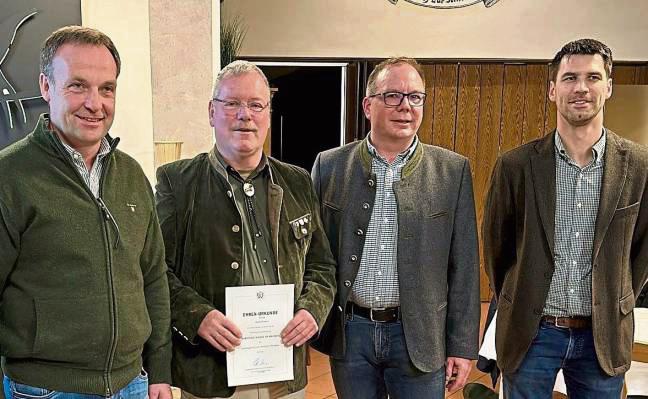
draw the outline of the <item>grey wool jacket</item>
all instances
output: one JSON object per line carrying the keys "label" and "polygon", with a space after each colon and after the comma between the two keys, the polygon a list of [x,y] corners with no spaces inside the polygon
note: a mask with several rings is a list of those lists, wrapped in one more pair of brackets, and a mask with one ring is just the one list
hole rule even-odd
{"label": "grey wool jacket", "polygon": [[[447,357],[477,358],[480,304],[479,295],[478,245],[471,173],[467,158],[435,146],[419,143],[414,153],[402,171],[401,180],[393,184],[398,208],[398,242],[397,252],[400,301],[403,327],[410,359],[418,369],[427,372],[442,368]],[[312,178],[321,202],[321,213],[324,227],[331,244],[332,251],[338,263],[337,276],[338,289],[335,304],[319,339],[313,346],[336,358],[345,358],[345,319],[344,314],[359,267],[376,192],[375,175],[371,170],[371,159],[365,139],[319,154],[313,167]]]}

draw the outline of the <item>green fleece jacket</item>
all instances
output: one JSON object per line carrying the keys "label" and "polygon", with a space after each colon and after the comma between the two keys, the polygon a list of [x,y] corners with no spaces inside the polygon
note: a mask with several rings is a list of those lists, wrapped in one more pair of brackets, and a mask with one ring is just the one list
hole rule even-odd
{"label": "green fleece jacket", "polygon": [[143,172],[135,160],[115,148],[119,139],[110,139],[112,151],[106,158],[100,185],[100,199],[96,199],[84,182],[57,136],[49,128],[48,115],[42,115],[34,132],[0,152],[0,345],[4,372],[15,381],[56,391],[109,395],[124,387],[144,368],[149,374],[149,383],[170,382],[170,360],[171,356],[169,298],[163,242],[150,186]]}

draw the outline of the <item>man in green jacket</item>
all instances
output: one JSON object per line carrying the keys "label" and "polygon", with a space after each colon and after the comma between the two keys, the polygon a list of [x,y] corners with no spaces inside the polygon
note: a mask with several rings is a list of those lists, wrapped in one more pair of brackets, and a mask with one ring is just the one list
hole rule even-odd
{"label": "man in green jacket", "polygon": [[90,28],[72,26],[58,29],[47,39],[41,52],[40,90],[50,112],[41,116],[34,131],[25,138],[0,152],[0,345],[6,398],[47,397],[78,398],[88,394],[108,397],[170,399],[170,333],[169,298],[163,242],[155,210],[152,192],[143,172],[135,160],[115,148],[119,140],[106,135],[113,121],[120,59],[114,44],[105,34]]}
{"label": "man in green jacket", "polygon": [[[174,384],[183,389],[183,398],[229,397],[242,398],[303,398],[306,381],[306,364],[304,344],[320,330],[332,305],[335,292],[335,264],[320,220],[319,204],[308,173],[302,169],[263,155],[263,146],[270,124],[270,92],[268,82],[260,69],[249,62],[237,61],[226,66],[218,75],[209,107],[210,123],[214,130],[217,145],[209,152],[163,166],[158,171],[156,196],[170,273],[172,327],[174,340],[172,369]],[[282,344],[293,347],[294,380],[265,384],[228,387],[225,351],[234,351],[246,337],[235,323],[225,315],[225,287],[270,285],[294,283],[294,316],[281,332]]]}

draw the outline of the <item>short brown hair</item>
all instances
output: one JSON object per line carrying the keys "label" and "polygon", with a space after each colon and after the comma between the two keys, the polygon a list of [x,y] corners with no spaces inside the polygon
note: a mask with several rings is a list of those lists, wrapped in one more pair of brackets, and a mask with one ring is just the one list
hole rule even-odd
{"label": "short brown hair", "polygon": [[421,78],[424,85],[425,85],[425,77],[424,72],[420,64],[416,60],[412,58],[402,57],[395,57],[384,60],[377,65],[370,74],[368,78],[366,92],[366,96],[376,94],[377,87],[376,87],[378,78],[381,72],[392,66],[400,64],[406,64],[412,66],[417,72]]}
{"label": "short brown hair", "polygon": [[117,72],[116,76],[119,76],[121,64],[119,53],[111,39],[103,33],[95,29],[81,26],[65,26],[54,31],[45,41],[40,53],[40,72],[47,76],[48,80],[53,82],[52,67],[52,62],[59,48],[63,45],[69,43],[85,45],[104,46],[109,50],[116,64]]}
{"label": "short brown hair", "polygon": [[563,58],[573,55],[594,55],[598,54],[602,57],[604,64],[604,68],[609,79],[611,76],[613,60],[610,48],[601,42],[594,39],[586,39],[580,39],[570,42],[563,46],[561,50],[554,57],[550,64],[550,72],[552,81],[556,81],[558,71]]}

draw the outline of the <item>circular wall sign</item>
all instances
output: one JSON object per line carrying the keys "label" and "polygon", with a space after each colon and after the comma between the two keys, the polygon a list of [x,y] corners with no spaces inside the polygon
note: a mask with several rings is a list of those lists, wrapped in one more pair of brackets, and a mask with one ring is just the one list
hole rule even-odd
{"label": "circular wall sign", "polygon": [[[470,6],[479,3],[483,3],[487,7],[491,7],[500,0],[404,0],[407,2],[424,7],[444,9],[458,8]],[[389,0],[392,4],[396,4],[399,0]]]}

